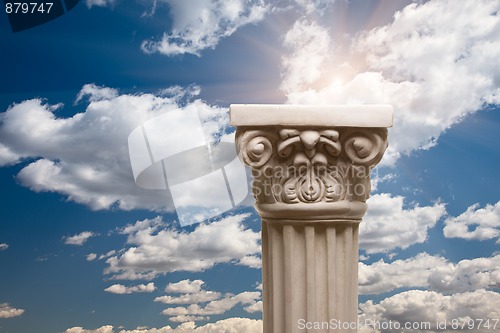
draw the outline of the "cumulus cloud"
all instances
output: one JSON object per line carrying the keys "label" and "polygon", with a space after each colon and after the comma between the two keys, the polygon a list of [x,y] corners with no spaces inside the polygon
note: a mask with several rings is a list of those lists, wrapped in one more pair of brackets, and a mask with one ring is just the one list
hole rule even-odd
{"label": "cumulus cloud", "polygon": [[261,297],[261,292],[243,292],[236,295],[226,295],[225,297],[211,301],[203,307],[198,304],[192,304],[186,307],[179,307],[167,308],[161,312],[165,315],[170,316],[169,320],[175,322],[181,322],[188,321],[191,316],[198,316],[201,320],[205,320],[209,318],[208,315],[220,315],[230,310],[239,304],[249,306],[250,306],[251,311]]}
{"label": "cumulus cloud", "polygon": [[426,253],[421,253],[416,256],[405,260],[398,260],[388,263],[381,260],[370,265],[359,263],[359,293],[364,294],[376,294],[388,292],[400,288],[428,288],[443,293],[450,293],[472,291],[479,289],[500,288],[500,254],[489,258],[477,258],[470,260],[463,260],[455,264],[439,256],[433,256]]}
{"label": "cumulus cloud", "polygon": [[187,322],[182,324],[175,328],[168,326],[160,328],[139,328],[131,330],[125,330],[123,329],[114,331],[112,326],[103,326],[96,330],[85,330],[80,327],[70,328],[63,333],[143,333],[218,333],[222,332],[227,333],[262,333],[262,320],[257,320],[245,318],[229,318],[197,327],[194,322]]}
{"label": "cumulus cloud", "polygon": [[71,236],[65,237],[64,242],[65,244],[74,245],[78,245],[80,246],[84,244],[87,240],[96,235],[92,232],[88,231],[85,231],[78,234]]}
{"label": "cumulus cloud", "polygon": [[258,256],[253,255],[249,256],[246,256],[241,259],[240,260],[238,263],[240,265],[247,266],[253,268],[261,268],[262,266],[262,259]]}
{"label": "cumulus cloud", "polygon": [[223,218],[210,224],[201,224],[193,231],[189,233],[167,228],[160,217],[139,221],[122,229],[122,233],[127,235],[127,244],[130,246],[105,260],[109,266],[105,269],[105,274],[113,274],[114,279],[151,279],[158,275],[178,271],[200,272],[210,268],[219,263],[226,263],[237,262],[246,256],[260,253],[260,234],[244,227],[243,222],[250,214],[240,214]]}
{"label": "cumulus cloud", "polygon": [[75,327],[67,329],[64,333],[114,333],[113,326],[109,325],[106,325],[94,330],[90,329],[85,329],[82,327]]}
{"label": "cumulus cloud", "polygon": [[85,97],[87,97],[89,101],[93,102],[103,100],[109,100],[118,97],[118,91],[115,89],[107,87],[98,86],[94,84],[85,84],[80,91],[77,96],[75,103],[79,102]]}
{"label": "cumulus cloud", "polygon": [[146,285],[142,284],[134,286],[127,287],[121,284],[116,284],[112,285],[104,290],[105,291],[110,293],[119,294],[143,293],[150,293],[156,290],[157,289],[154,284],[154,283],[151,282]]}
{"label": "cumulus cloud", "polygon": [[[290,51],[283,58],[283,76],[281,88],[287,96],[289,103],[308,104],[365,104],[388,103],[394,106],[394,127],[390,131],[390,145],[382,163],[393,164],[401,154],[407,154],[416,149],[426,149],[436,144],[441,133],[463,119],[466,115],[477,111],[489,104],[498,104],[500,100],[500,68],[494,64],[500,56],[500,3],[496,1],[432,1],[411,4],[395,15],[391,23],[357,36],[352,43],[347,60],[343,59],[327,38],[328,30],[324,27],[304,21],[295,24],[283,40]],[[302,79],[299,73],[306,73]]]}
{"label": "cumulus cloud", "polygon": [[212,301],[217,299],[222,295],[218,292],[202,290],[197,292],[191,293],[186,294],[178,296],[172,296],[168,295],[162,296],[155,298],[155,302],[160,302],[166,304],[189,304],[202,303]]}
{"label": "cumulus cloud", "polygon": [[174,283],[170,283],[166,286],[165,290],[166,292],[175,293],[195,293],[200,291],[202,286],[205,282],[202,280],[196,280],[192,281],[188,279]]}
{"label": "cumulus cloud", "polygon": [[436,267],[428,277],[429,284],[432,289],[440,291],[453,292],[462,292],[482,288],[491,288],[496,289],[500,288],[500,254],[490,258],[477,258],[469,260],[463,260],[455,264],[447,264],[446,266]]}
{"label": "cumulus cloud", "polygon": [[[445,332],[454,332],[451,321],[455,320],[459,323],[467,325],[468,321],[482,319],[483,323],[489,318],[491,326],[499,317],[498,304],[500,304],[500,294],[492,291],[480,290],[472,292],[460,293],[448,296],[432,291],[411,290],[386,298],[376,305],[372,300],[359,305],[361,312],[359,318],[361,322],[398,322],[402,326],[398,329],[381,330],[386,332],[401,332],[404,323],[422,323],[427,322],[432,325],[430,329],[412,330],[412,332],[437,332],[436,322],[442,323],[447,322]],[[479,328],[476,320],[473,332],[491,332],[491,329]],[[361,332],[382,332],[379,330],[366,328]],[[440,328],[439,332],[443,332]]]}
{"label": "cumulus cloud", "polygon": [[359,279],[358,281],[360,294],[377,294],[391,291],[398,288],[425,287],[429,285],[428,278],[434,268],[447,265],[446,259],[429,255],[426,253],[421,253],[415,257],[405,260],[397,260],[388,264],[383,259],[370,265],[359,263]]}
{"label": "cumulus cloud", "polygon": [[172,296],[168,295],[162,296],[155,298],[155,302],[161,302],[165,304],[191,304],[202,303],[212,301],[220,298],[221,294],[217,292],[212,291],[202,290],[202,286],[205,282],[201,280],[189,281],[191,280],[183,280],[176,283],[172,283],[168,284],[165,290],[167,293],[184,294],[179,296]]}
{"label": "cumulus cloud", "polygon": [[97,258],[97,254],[93,253],[91,253],[87,255],[86,258],[87,261],[92,261],[96,259]]}
{"label": "cumulus cloud", "polygon": [[445,238],[460,238],[470,240],[478,240],[497,239],[497,243],[500,243],[500,201],[493,205],[488,204],[484,208],[480,208],[480,204],[475,204],[471,206],[462,214],[457,217],[451,217],[445,220],[445,226],[443,230]]}
{"label": "cumulus cloud", "polygon": [[244,307],[244,310],[249,313],[262,312],[263,310],[263,303],[262,301],[258,301],[258,302],[252,304],[247,306],[248,307]]}
{"label": "cumulus cloud", "polygon": [[7,250],[9,247],[10,246],[6,243],[0,243],[0,251]]}
{"label": "cumulus cloud", "polygon": [[158,3],[164,3],[168,5],[170,12],[173,21],[171,31],[165,32],[160,40],[151,40],[142,42],[142,49],[147,53],[158,52],[170,56],[174,55],[189,54],[200,55],[201,50],[213,48],[218,44],[220,40],[233,34],[236,30],[242,26],[260,21],[264,16],[267,10],[267,6],[263,0],[213,0],[189,2],[184,1],[166,0],[162,0]]}
{"label": "cumulus cloud", "polygon": [[14,308],[7,303],[0,303],[0,318],[10,318],[20,316],[26,311],[24,309],[20,309]]}
{"label": "cumulus cloud", "polygon": [[292,28],[285,35],[283,44],[290,50],[290,54],[284,55],[282,59],[282,67],[285,74],[281,86],[282,90],[289,93],[296,90],[302,91],[308,88],[321,78],[322,74],[322,70],[328,61],[331,48],[331,40],[328,31],[324,28],[315,23],[310,23],[304,20],[296,22]]}
{"label": "cumulus cloud", "polygon": [[[75,107],[80,107],[84,100],[88,100],[85,110],[70,117],[59,117],[57,111],[62,105],[49,105],[40,99],[34,99],[10,106],[7,111],[0,113],[0,166],[17,164],[25,160],[30,161],[16,176],[20,184],[37,192],[56,192],[75,202],[86,205],[95,210],[115,208],[129,210],[138,208],[162,211],[173,209],[172,199],[168,191],[141,189],[135,184],[131,167],[127,142],[129,134],[137,127],[148,120],[172,110],[193,110],[198,113],[203,124],[209,143],[218,132],[223,133],[229,124],[228,110],[208,105],[200,100],[191,101],[199,92],[199,87],[171,87],[158,95],[148,94],[119,94],[116,90],[90,84],[83,87],[77,98],[81,102]],[[175,125],[178,131],[188,135],[192,129],[183,127],[181,122]],[[207,196],[205,200],[220,200],[220,196]],[[174,146],[179,142],[164,142],[165,147]]]}
{"label": "cumulus cloud", "polygon": [[436,223],[446,212],[444,204],[438,202],[431,206],[425,206],[421,207],[417,205],[407,209],[404,208],[404,198],[401,196],[392,196],[389,194],[384,193],[371,196],[367,201],[369,208],[360,227],[360,248],[364,250],[369,254],[387,252],[396,248],[404,249],[409,247],[410,245],[426,241],[428,234],[428,229],[434,227]]}
{"label": "cumulus cloud", "polygon": [[157,297],[154,302],[161,302],[165,304],[190,304],[186,306],[166,308],[162,313],[170,317],[169,320],[173,322],[182,322],[208,320],[210,315],[222,314],[240,304],[244,306],[244,310],[250,313],[262,311],[261,291],[249,292],[243,292],[237,295],[229,294],[222,295],[221,293],[202,289],[204,281],[200,280],[191,281],[189,280],[183,280],[176,283],[169,284],[166,289],[167,292],[178,294],[183,293],[185,294],[173,296],[168,295]]}

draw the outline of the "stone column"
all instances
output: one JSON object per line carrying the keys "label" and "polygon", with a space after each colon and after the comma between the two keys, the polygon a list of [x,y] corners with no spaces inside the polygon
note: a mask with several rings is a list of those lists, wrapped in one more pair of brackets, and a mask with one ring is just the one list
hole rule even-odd
{"label": "stone column", "polygon": [[392,107],[387,105],[355,106],[242,105],[231,105],[231,125],[237,126],[236,143],[239,155],[244,162],[251,167],[254,179],[252,188],[256,202],[255,207],[262,219],[263,307],[264,333],[327,332],[357,332],[355,325],[357,321],[358,226],[367,208],[366,201],[370,193],[370,171],[380,160],[387,146],[387,127],[392,126]]}

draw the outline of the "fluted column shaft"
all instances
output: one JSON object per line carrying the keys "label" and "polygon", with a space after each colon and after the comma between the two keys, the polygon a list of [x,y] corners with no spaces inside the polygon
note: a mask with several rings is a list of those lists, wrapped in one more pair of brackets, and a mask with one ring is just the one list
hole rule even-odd
{"label": "fluted column shaft", "polygon": [[370,192],[370,169],[380,161],[387,146],[387,127],[392,126],[392,108],[388,106],[372,106],[356,107],[334,106],[318,107],[314,106],[232,105],[231,110],[231,124],[238,126],[236,136],[237,149],[242,160],[252,168],[255,207],[262,219],[263,307],[264,333],[329,332],[356,332],[357,313],[358,247],[358,226],[367,209],[366,202]]}
{"label": "fluted column shaft", "polygon": [[264,293],[263,297],[265,325],[264,332],[306,332],[303,328],[314,323],[329,323],[324,332],[334,332],[335,327],[342,327],[342,323],[356,322],[357,282],[358,223],[347,221],[326,222],[269,220],[262,220],[263,269]]}

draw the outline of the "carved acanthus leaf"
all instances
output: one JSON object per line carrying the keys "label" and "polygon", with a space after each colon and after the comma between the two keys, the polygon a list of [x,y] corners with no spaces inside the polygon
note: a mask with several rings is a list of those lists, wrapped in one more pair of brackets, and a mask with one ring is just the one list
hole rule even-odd
{"label": "carved acanthus leaf", "polygon": [[237,149],[243,161],[251,167],[254,178],[253,189],[254,195],[258,203],[269,203],[280,202],[293,204],[297,203],[332,202],[344,200],[365,202],[370,192],[370,180],[369,175],[371,168],[379,162],[387,146],[387,130],[379,128],[337,128],[333,129],[289,128],[270,127],[262,129],[239,127],[236,136]]}

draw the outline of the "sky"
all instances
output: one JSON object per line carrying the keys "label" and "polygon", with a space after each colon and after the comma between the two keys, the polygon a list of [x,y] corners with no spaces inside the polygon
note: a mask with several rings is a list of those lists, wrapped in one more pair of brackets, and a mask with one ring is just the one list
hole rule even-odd
{"label": "sky", "polygon": [[[391,104],[394,108],[394,126],[389,131],[389,147],[380,165],[372,171],[372,192],[367,213],[360,227],[359,318],[381,322],[448,322],[445,332],[458,331],[450,323],[473,324],[471,332],[500,331],[500,293],[500,199],[498,167],[500,163],[500,2],[493,0],[446,1],[360,0],[130,0],[82,0],[60,17],[25,30],[13,33],[6,14],[0,14],[1,61],[0,78],[0,185],[2,201],[0,219],[0,332],[75,333],[262,332],[260,222],[250,194],[232,208],[205,222],[181,227],[174,195],[167,190],[142,188],[135,182],[127,141],[133,130],[172,112],[198,113],[207,142],[233,141],[234,129],[229,126],[229,104],[236,103],[336,104]],[[179,118],[169,124],[187,137],[196,132]],[[177,149],[185,141],[171,139],[164,142],[166,149]],[[363,332],[395,332],[399,331],[364,327]],[[202,200],[218,200],[221,191]]]}

